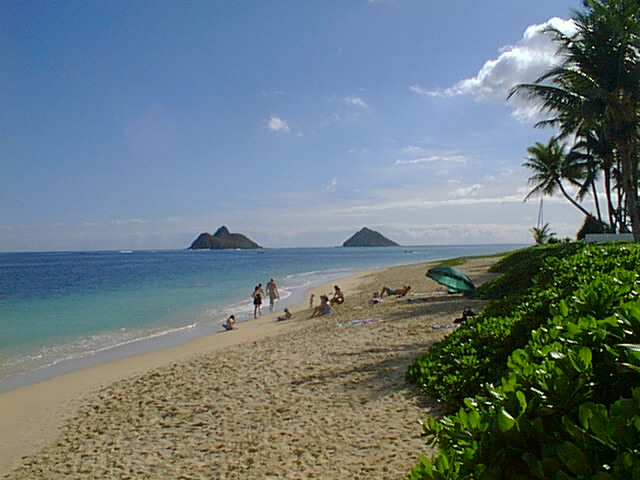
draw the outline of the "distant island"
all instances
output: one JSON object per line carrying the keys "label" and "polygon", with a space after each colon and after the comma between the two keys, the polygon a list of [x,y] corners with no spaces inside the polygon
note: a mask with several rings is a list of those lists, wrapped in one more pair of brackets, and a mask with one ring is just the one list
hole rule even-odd
{"label": "distant island", "polygon": [[399,246],[397,243],[387,238],[378,232],[364,227],[358,232],[343,243],[342,247],[376,247]]}
{"label": "distant island", "polygon": [[193,250],[202,249],[258,249],[262,247],[245,236],[238,233],[230,233],[226,226],[222,226],[212,235],[209,233],[202,233],[194,240],[189,248]]}

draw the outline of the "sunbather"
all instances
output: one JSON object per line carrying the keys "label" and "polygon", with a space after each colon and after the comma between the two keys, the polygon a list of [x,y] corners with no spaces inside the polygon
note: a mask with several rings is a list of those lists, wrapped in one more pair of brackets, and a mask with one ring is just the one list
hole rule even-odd
{"label": "sunbather", "polygon": [[320,300],[321,304],[314,308],[312,313],[309,318],[320,316],[327,315],[331,313],[331,308],[329,304],[329,298],[325,295],[320,295]]}
{"label": "sunbather", "polygon": [[407,295],[411,288],[411,287],[412,286],[406,285],[399,289],[391,289],[387,287],[386,286],[382,288],[380,296],[381,298],[384,296],[385,292],[388,296],[395,295],[399,297],[402,297]]}

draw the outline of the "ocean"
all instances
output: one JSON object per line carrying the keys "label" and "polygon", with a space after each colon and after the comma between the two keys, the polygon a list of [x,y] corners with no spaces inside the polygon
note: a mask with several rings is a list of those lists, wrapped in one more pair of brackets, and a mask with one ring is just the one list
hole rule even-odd
{"label": "ocean", "polygon": [[199,336],[219,331],[221,322],[233,313],[240,322],[254,318],[250,295],[255,285],[275,279],[281,298],[276,304],[276,312],[302,300],[305,290],[312,286],[340,279],[366,269],[509,251],[524,245],[462,245],[370,248],[292,248],[249,250],[209,250],[0,253],[0,393],[88,366],[127,356],[180,344]]}

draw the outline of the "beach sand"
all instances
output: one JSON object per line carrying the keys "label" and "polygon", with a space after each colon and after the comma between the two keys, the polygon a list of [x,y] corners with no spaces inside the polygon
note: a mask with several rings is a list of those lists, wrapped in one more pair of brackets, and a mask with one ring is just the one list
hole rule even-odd
{"label": "beach sand", "polygon": [[[289,321],[275,322],[278,312],[239,324],[237,330],[206,336],[189,344],[97,366],[0,395],[0,473],[11,479],[358,479],[402,479],[417,462],[419,453],[432,454],[421,437],[419,421],[438,412],[438,404],[419,395],[415,388],[405,383],[404,374],[411,361],[452,330],[448,326],[467,306],[480,311],[484,302],[444,293],[439,285],[424,276],[428,263],[365,272],[337,282],[345,293],[346,303],[334,308],[332,315],[309,319],[308,294],[330,294],[333,285],[324,285],[307,292],[305,303],[291,309],[295,317]],[[477,258],[458,266],[478,284],[490,277],[486,269],[496,258]],[[410,283],[413,294],[405,298],[385,298],[381,304],[368,305],[369,298],[384,285],[395,288]]]}

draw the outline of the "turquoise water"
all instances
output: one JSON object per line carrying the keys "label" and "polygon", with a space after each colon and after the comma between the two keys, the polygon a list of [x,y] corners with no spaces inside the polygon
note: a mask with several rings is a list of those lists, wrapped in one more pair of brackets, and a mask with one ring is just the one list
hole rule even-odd
{"label": "turquoise water", "polygon": [[221,322],[232,312],[242,322],[252,317],[251,293],[256,284],[275,278],[282,297],[276,306],[277,311],[302,299],[303,292],[310,286],[348,276],[359,270],[457,257],[495,253],[515,249],[522,245],[478,245],[474,246],[433,246],[378,248],[315,248],[254,250],[91,252],[0,253],[0,392],[91,364],[180,343],[195,337],[219,330]]}

